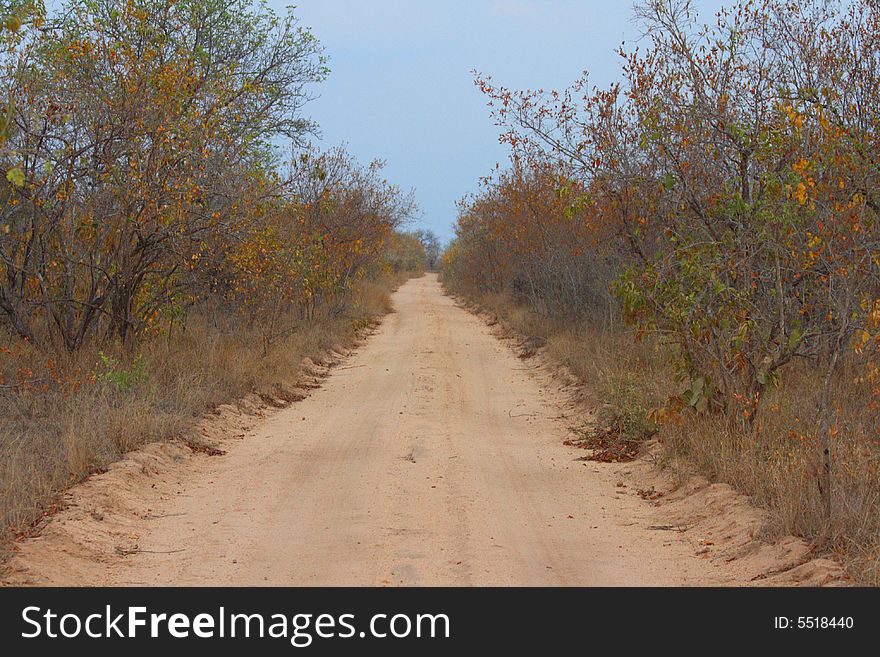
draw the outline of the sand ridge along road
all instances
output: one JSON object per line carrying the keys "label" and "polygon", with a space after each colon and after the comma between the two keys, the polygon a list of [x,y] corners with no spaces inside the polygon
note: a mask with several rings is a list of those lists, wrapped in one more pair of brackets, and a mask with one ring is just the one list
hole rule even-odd
{"label": "sand ridge along road", "polygon": [[149,516],[128,528],[138,538],[136,554],[108,548],[93,572],[65,568],[61,559],[55,572],[75,573],[63,583],[193,585],[675,585],[724,583],[727,578],[711,561],[699,558],[685,540],[649,528],[651,507],[635,495],[615,495],[615,469],[574,461],[582,453],[561,444],[568,432],[559,391],[530,374],[527,366],[478,319],[444,295],[434,275],[406,282],[394,296],[395,313],[309,397],[269,416],[221,456],[182,460],[173,474],[181,482],[176,494],[150,501]]}

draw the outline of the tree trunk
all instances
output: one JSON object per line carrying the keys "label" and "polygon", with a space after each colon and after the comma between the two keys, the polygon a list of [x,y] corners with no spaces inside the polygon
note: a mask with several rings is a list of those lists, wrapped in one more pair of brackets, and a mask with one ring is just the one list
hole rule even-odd
{"label": "tree trunk", "polygon": [[822,498],[824,513],[827,525],[826,531],[830,532],[830,526],[833,512],[832,499],[832,479],[831,436],[832,429],[831,418],[832,409],[831,398],[831,386],[833,377],[838,361],[842,345],[842,330],[832,346],[832,350],[824,378],[820,414],[821,412],[821,426],[822,440],[821,444],[822,456],[821,472],[819,476],[819,487]]}

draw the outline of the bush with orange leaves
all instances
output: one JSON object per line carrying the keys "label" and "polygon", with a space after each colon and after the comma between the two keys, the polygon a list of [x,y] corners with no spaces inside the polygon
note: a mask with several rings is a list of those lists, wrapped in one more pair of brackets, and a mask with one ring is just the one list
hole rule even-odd
{"label": "bush with orange leaves", "polygon": [[[831,396],[843,362],[856,363],[862,372],[849,385],[878,393],[880,239],[880,5],[872,0],[846,3],[747,0],[730,3],[706,26],[690,0],[645,0],[635,9],[646,43],[630,53],[621,48],[622,80],[607,89],[591,88],[587,76],[564,92],[511,91],[480,75],[477,79],[514,154],[511,170],[464,207],[446,269],[450,285],[514,289],[544,309],[558,279],[535,275],[543,268],[567,273],[559,278],[569,286],[602,263],[614,263],[613,286],[623,317],[635,327],[637,336],[655,335],[682,384],[681,391],[669,398],[663,416],[692,409],[729,418],[735,430],[756,436],[764,398],[784,382],[788,365],[804,360],[821,373],[814,410],[821,463],[819,480],[827,521],[833,510],[832,454],[841,422]],[[509,185],[534,167],[565,172],[566,183],[554,177],[535,178],[544,193],[530,189],[528,197],[546,199],[542,207],[521,211],[515,200],[530,185]],[[535,235],[543,235],[547,225],[560,226],[559,239],[550,251],[534,248]],[[581,291],[560,312],[580,311],[591,294]],[[524,249],[530,253],[526,266],[510,266]],[[576,260],[578,248],[594,250],[586,262]],[[560,199],[569,210],[549,210],[550,200]],[[869,419],[880,417],[877,401],[871,403]],[[553,217],[574,218],[568,227]]]}

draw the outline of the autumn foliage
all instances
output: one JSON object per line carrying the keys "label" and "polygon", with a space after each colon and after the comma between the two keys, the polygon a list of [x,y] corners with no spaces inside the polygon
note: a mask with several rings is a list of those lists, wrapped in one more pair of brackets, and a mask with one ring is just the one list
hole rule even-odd
{"label": "autumn foliage", "polygon": [[321,47],[311,33],[298,25],[292,13],[279,17],[266,7],[241,0],[70,0],[49,19],[38,11],[29,28],[17,31],[2,59],[0,74],[9,96],[4,118],[0,190],[0,308],[8,325],[28,342],[59,344],[72,353],[89,340],[111,335],[129,347],[139,336],[171,330],[194,307],[241,315],[247,322],[268,317],[267,335],[276,329],[279,317],[292,309],[311,317],[316,305],[336,303],[354,280],[381,265],[386,241],[414,210],[411,198],[381,178],[379,162],[363,168],[340,148],[324,154],[303,145],[313,125],[301,115],[312,85],[325,77],[327,70]]}
{"label": "autumn foliage", "polygon": [[0,2],[0,484],[0,558],[10,535],[24,530],[52,505],[60,491],[147,442],[179,438],[192,442],[194,420],[218,405],[256,394],[268,404],[294,399],[304,357],[317,360],[352,343],[365,327],[390,308],[389,290],[425,267],[425,251],[417,235],[400,232],[416,210],[412,197],[383,178],[383,162],[361,164],[341,147],[323,151],[308,143],[316,128],[303,112],[315,86],[329,73],[322,47],[290,10],[279,16],[265,4],[241,0],[69,0],[46,7],[38,0]]}
{"label": "autumn foliage", "polygon": [[805,361],[822,376],[814,432],[822,462],[819,482],[829,518],[832,512],[832,452],[840,424],[831,390],[844,362],[855,367],[852,386],[873,393],[860,430],[876,439],[880,382],[876,351],[880,341],[880,178],[880,4],[870,0],[849,3],[760,0],[732,2],[706,26],[687,0],[649,0],[638,5],[635,13],[645,38],[634,50],[621,49],[622,79],[607,89],[591,88],[587,75],[563,92],[512,91],[479,74],[477,78],[513,156],[510,168],[490,178],[481,194],[462,203],[455,241],[446,256],[447,285],[460,290],[505,289],[531,297],[534,307],[548,314],[585,311],[603,288],[613,290],[621,316],[635,327],[637,337],[655,336],[683,384],[655,414],[661,419],[687,412],[722,414],[739,430],[760,441],[759,422],[768,391],[786,385],[786,366]]}

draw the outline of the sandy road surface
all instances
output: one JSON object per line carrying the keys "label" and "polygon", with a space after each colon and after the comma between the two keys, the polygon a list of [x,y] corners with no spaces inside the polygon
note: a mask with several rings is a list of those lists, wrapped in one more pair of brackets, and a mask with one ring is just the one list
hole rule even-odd
{"label": "sandy road surface", "polygon": [[616,467],[574,461],[582,454],[561,444],[568,431],[560,392],[537,377],[480,321],[443,295],[434,275],[407,282],[394,296],[396,312],[308,398],[270,416],[222,456],[182,464],[178,494],[150,502],[151,516],[130,528],[138,537],[139,553],[107,556],[93,575],[81,572],[79,579],[108,584],[207,585],[667,585],[720,583],[725,577],[685,541],[648,528],[652,508],[636,496],[615,494]]}

